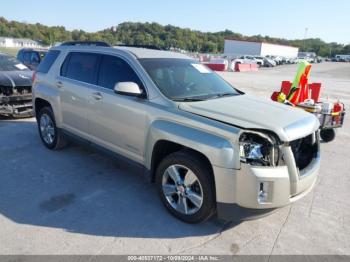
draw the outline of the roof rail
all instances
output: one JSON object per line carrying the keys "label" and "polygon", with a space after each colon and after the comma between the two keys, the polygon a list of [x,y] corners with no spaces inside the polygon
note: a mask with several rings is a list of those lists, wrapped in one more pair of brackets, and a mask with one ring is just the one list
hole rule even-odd
{"label": "roof rail", "polygon": [[101,41],[69,41],[61,44],[61,46],[92,46],[107,47],[111,47],[108,43]]}
{"label": "roof rail", "polygon": [[154,45],[131,45],[123,44],[119,44],[115,46],[120,47],[128,47],[143,48],[157,50],[165,50],[161,48]]}

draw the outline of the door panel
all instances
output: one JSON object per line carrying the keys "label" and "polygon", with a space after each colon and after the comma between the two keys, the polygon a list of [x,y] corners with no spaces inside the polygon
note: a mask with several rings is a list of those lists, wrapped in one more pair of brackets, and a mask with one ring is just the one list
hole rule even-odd
{"label": "door panel", "polygon": [[72,80],[61,77],[59,80],[62,84],[60,88],[61,109],[62,113],[62,123],[64,128],[68,130],[77,134],[84,135],[88,133],[87,110],[88,102],[88,98],[91,91],[87,84]]}
{"label": "door panel", "polygon": [[89,107],[90,111],[88,113],[89,133],[93,139],[103,146],[118,153],[122,154],[140,163],[143,163],[143,156],[145,136],[145,123],[148,100],[134,97],[116,94],[113,89],[117,82],[135,82],[142,88],[142,83],[134,71],[125,60],[119,57],[110,55],[102,55],[100,62],[99,70],[97,79],[98,91],[98,96],[96,92],[91,92],[89,99]]}
{"label": "door panel", "polygon": [[96,81],[97,71],[100,55],[86,52],[70,52],[63,63],[61,70],[61,74],[56,84],[60,91],[60,96],[62,108],[62,122],[65,129],[82,136],[86,138],[88,135],[88,123],[87,114],[89,97],[92,89],[94,89]]}
{"label": "door panel", "polygon": [[111,150],[130,158],[139,163],[143,163],[143,156],[145,136],[145,113],[147,109],[147,103],[145,100],[132,97],[123,96],[115,94],[113,91],[102,88],[98,89],[103,98],[97,101],[91,93],[89,101],[91,110],[88,115],[89,131],[93,140],[99,144]]}

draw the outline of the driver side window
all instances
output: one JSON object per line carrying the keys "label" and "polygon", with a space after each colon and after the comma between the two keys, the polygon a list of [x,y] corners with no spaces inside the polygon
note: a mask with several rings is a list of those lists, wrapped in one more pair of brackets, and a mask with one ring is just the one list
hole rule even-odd
{"label": "driver side window", "polygon": [[139,78],[131,67],[122,59],[114,56],[108,55],[103,55],[101,61],[98,76],[98,85],[105,88],[113,89],[116,83],[121,82],[134,82],[139,85],[140,88],[143,88],[142,83]]}

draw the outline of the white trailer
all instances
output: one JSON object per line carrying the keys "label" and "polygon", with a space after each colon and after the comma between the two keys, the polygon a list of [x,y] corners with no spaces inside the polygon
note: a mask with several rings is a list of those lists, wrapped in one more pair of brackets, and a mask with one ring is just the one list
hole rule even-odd
{"label": "white trailer", "polygon": [[334,56],[338,59],[350,60],[350,54],[346,54],[338,55],[338,54]]}
{"label": "white trailer", "polygon": [[281,56],[291,58],[297,58],[299,49],[295,47],[283,45],[274,44],[262,42],[245,41],[237,40],[225,39],[224,50],[224,54],[227,56],[250,55],[257,56],[265,56],[269,55],[276,56]]}

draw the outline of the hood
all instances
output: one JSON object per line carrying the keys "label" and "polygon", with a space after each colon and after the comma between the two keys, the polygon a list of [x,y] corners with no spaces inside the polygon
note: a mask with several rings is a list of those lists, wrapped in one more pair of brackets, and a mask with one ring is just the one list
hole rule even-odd
{"label": "hood", "polygon": [[247,95],[239,95],[235,96],[196,102],[184,102],[179,104],[179,109],[188,112],[205,117],[246,129],[263,129],[272,131],[277,134],[282,141],[292,141],[306,136],[316,131],[319,126],[319,121],[315,116],[300,109],[274,102],[270,100],[257,98]]}
{"label": "hood", "polygon": [[32,84],[31,80],[32,74],[32,72],[30,71],[23,71],[17,70],[19,71],[0,71],[0,85],[3,86],[10,86],[14,87],[19,86],[31,86]]}

